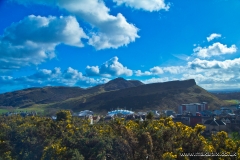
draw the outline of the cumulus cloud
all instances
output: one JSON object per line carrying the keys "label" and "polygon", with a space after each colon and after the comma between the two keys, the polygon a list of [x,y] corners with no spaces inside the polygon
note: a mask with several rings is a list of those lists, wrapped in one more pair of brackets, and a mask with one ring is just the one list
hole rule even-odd
{"label": "cumulus cloud", "polygon": [[[197,83],[197,84],[206,89],[235,89],[240,88],[240,58],[230,59],[219,61],[221,60],[207,60],[196,58],[191,61],[190,60],[186,66],[175,66],[161,67],[157,66],[152,68],[147,71],[143,72],[140,70],[135,71],[135,76],[151,76],[156,75],[160,76],[161,75],[162,76],[158,78],[154,77],[150,78],[151,79],[142,80],[143,83],[150,83],[163,82],[176,79],[182,79],[180,80],[191,79],[195,79]],[[160,70],[159,74],[154,74],[153,70]],[[167,72],[171,74],[167,76],[166,78],[166,75]]]}
{"label": "cumulus cloud", "polygon": [[192,61],[193,62],[188,62],[188,66],[193,69],[199,68],[202,69],[219,69],[217,68],[225,69],[236,68],[240,68],[240,58],[238,58],[231,60],[218,61],[216,60],[202,60],[198,58],[197,58]]}
{"label": "cumulus cloud", "polygon": [[163,69],[160,67],[156,66],[152,68],[151,67],[149,71],[145,71],[143,72],[140,70],[138,70],[134,71],[136,77],[137,76],[146,76],[155,75],[159,75],[164,73]]}
{"label": "cumulus cloud", "polygon": [[[217,42],[207,47],[201,48],[203,47],[198,47],[194,49],[194,53],[191,58],[193,58],[198,55],[198,58],[193,59],[187,63],[187,65],[185,71],[181,74],[182,79],[188,79],[192,78],[196,80],[197,84],[206,89],[223,89],[240,88],[240,58],[220,60],[209,59],[215,56],[219,56],[228,54],[232,54],[238,51],[236,45],[232,45],[228,47],[229,46]],[[207,39],[209,41],[213,40],[213,39],[221,37],[221,35],[215,33],[210,35]],[[204,59],[202,58],[208,58],[208,60]]]}
{"label": "cumulus cloud", "polygon": [[193,50],[195,55],[197,55],[199,57],[204,58],[208,58],[213,56],[217,56],[227,54],[231,54],[236,52],[237,50],[237,49],[236,45],[232,45],[229,47],[227,47],[227,45],[222,44],[218,42],[214,43],[214,44],[207,47],[201,48],[203,47],[198,47]]}
{"label": "cumulus cloud", "polygon": [[236,74],[230,72],[230,73],[225,71],[219,70],[215,71],[215,73],[210,70],[209,71],[200,73],[191,74],[185,73],[187,74],[183,74],[183,79],[188,79],[192,78],[196,80],[197,84],[206,89],[235,89],[240,88],[240,77],[238,73]]}
{"label": "cumulus cloud", "polygon": [[197,58],[190,62],[188,64],[189,70],[182,75],[183,79],[190,78],[194,78],[199,85],[207,89],[223,89],[240,88],[240,58],[230,59],[221,61],[213,60],[202,60]]}
{"label": "cumulus cloud", "polygon": [[10,76],[0,76],[0,82],[2,85],[0,88],[0,93],[2,89],[3,90],[5,89],[3,88],[14,86],[16,89],[20,89],[28,87],[35,87],[50,86],[48,85],[55,86],[73,86],[88,87],[93,86],[98,84],[102,84],[107,82],[111,79],[105,78],[98,78],[96,79],[84,76],[83,75],[82,73],[77,70],[70,67],[65,70],[62,73],[61,68],[56,67],[52,70],[44,69],[39,70],[35,73],[29,76],[26,76],[14,78]]}
{"label": "cumulus cloud", "polygon": [[88,23],[93,27],[88,34],[90,38],[88,43],[93,46],[97,49],[116,48],[123,46],[135,41],[135,39],[139,37],[137,33],[139,29],[132,24],[128,23],[125,17],[120,13],[115,16],[109,14],[110,9],[106,7],[106,6],[102,0],[61,0],[57,1],[41,0],[36,1],[26,0],[14,0],[18,3],[23,4],[32,4],[32,3],[49,5],[57,6],[60,8],[65,10],[71,14],[83,20]]}
{"label": "cumulus cloud", "polygon": [[95,76],[99,75],[100,71],[98,66],[87,66],[85,70],[86,74],[89,76]]}
{"label": "cumulus cloud", "polygon": [[217,82],[220,83],[224,83],[229,80],[229,78],[225,79],[227,78],[219,77],[206,77],[204,73],[200,73],[196,74],[183,74],[184,79],[195,79],[198,84],[213,84]]}
{"label": "cumulus cloud", "polygon": [[100,67],[96,66],[87,66],[85,70],[86,74],[89,76],[105,76],[109,77],[114,76],[131,76],[133,73],[133,71],[124,66],[118,61],[118,57],[115,56],[109,60],[103,63]]}
{"label": "cumulus cloud", "polygon": [[164,0],[112,0],[118,4],[116,5],[121,5],[125,4],[126,6],[131,7],[135,9],[141,9],[143,10],[153,12],[151,11],[167,10],[170,8],[170,5],[165,3]]}
{"label": "cumulus cloud", "polygon": [[217,38],[220,38],[221,36],[221,34],[213,33],[208,37],[207,38],[208,43],[209,42]]}
{"label": "cumulus cloud", "polygon": [[154,75],[163,74],[164,73],[162,68],[161,68],[157,66],[152,68],[151,67],[150,72]]}
{"label": "cumulus cloud", "polygon": [[138,76],[147,76],[152,75],[152,73],[148,71],[142,72],[141,70],[138,70],[134,71],[135,75]]}
{"label": "cumulus cloud", "polygon": [[81,27],[79,25],[75,17],[70,16],[57,18],[52,16],[44,17],[31,15],[18,22],[13,24],[9,27],[5,29],[4,34],[0,38],[0,61],[1,67],[6,68],[19,68],[23,66],[33,65],[31,64],[37,65],[47,60],[55,57],[55,48],[58,44],[62,43],[73,46],[82,47],[83,45],[81,41],[82,38],[88,38]]}
{"label": "cumulus cloud", "polygon": [[138,70],[134,72],[136,76],[146,76],[155,75],[159,75],[164,73],[163,69],[160,67],[156,66],[152,68],[151,67],[149,71],[145,71],[143,72],[140,70]]}
{"label": "cumulus cloud", "polygon": [[162,67],[156,66],[152,68],[151,67],[149,71],[145,71],[143,72],[140,70],[138,70],[134,72],[135,74],[135,76],[144,76],[157,75],[161,75],[165,73],[175,74],[179,74],[184,72],[185,70],[186,72],[187,67],[181,66],[174,66]]}

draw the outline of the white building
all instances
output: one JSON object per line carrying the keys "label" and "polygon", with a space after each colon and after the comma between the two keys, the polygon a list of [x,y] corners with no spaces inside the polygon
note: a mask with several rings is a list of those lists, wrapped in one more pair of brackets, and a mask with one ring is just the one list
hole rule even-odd
{"label": "white building", "polygon": [[196,103],[182,104],[182,105],[178,107],[178,112],[179,114],[188,113],[190,112],[191,113],[194,115],[196,115],[196,112],[200,112],[206,110],[208,110],[208,106],[207,102],[204,102],[200,103]]}
{"label": "white building", "polygon": [[107,116],[108,115],[115,115],[120,114],[125,115],[134,114],[134,112],[133,111],[118,109],[120,110],[116,110],[108,112]]}

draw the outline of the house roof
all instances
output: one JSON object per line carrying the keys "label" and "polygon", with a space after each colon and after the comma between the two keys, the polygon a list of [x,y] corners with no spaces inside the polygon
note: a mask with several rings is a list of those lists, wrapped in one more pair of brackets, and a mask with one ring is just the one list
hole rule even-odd
{"label": "house roof", "polygon": [[209,124],[215,126],[219,126],[219,125],[215,120],[211,120],[213,121]]}
{"label": "house roof", "polygon": [[214,120],[207,120],[203,123],[205,124],[209,124]]}
{"label": "house roof", "polygon": [[225,123],[221,120],[206,120],[204,123],[204,124],[216,126],[222,125],[226,125],[226,123]]}
{"label": "house roof", "polygon": [[226,125],[223,121],[219,120],[214,120],[220,125]]}

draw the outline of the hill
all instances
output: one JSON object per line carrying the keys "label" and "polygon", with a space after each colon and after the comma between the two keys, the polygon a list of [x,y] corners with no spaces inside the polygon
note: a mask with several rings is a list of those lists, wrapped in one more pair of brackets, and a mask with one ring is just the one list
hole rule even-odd
{"label": "hill", "polygon": [[209,103],[210,108],[216,108],[221,106],[226,103],[224,102],[202,88],[195,84],[195,80],[191,79],[192,80],[180,81],[174,81],[161,83],[157,83],[141,85],[134,87],[125,87],[127,88],[111,91],[104,92],[95,95],[83,96],[70,99],[57,103],[48,106],[51,108],[55,108],[58,107],[64,109],[71,109],[77,111],[88,109],[98,112],[106,112],[112,109],[118,108],[124,108],[131,109],[135,111],[154,109],[158,110],[169,109],[176,109],[180,104],[184,103],[205,102]]}
{"label": "hill", "polygon": [[11,92],[9,92],[4,94],[0,94],[0,106],[7,106],[18,107],[23,108],[31,106],[35,104],[47,104],[49,103],[62,101],[68,99],[68,98],[77,97],[83,94],[84,89],[77,87],[45,87],[43,88],[32,88]]}
{"label": "hill", "polygon": [[126,80],[122,78],[117,78],[104,84],[85,89],[77,87],[55,87],[33,88],[2,94],[0,96],[0,106],[11,106],[17,108],[24,108],[37,107],[47,109],[51,108],[64,109],[71,109],[74,111],[79,111],[87,109],[104,113],[112,109],[119,108],[125,108],[137,111],[154,109],[158,110],[169,109],[176,109],[181,103],[208,102],[211,109],[225,105],[225,102],[219,99],[215,96],[197,85],[194,79],[182,81],[174,81],[161,83],[143,84],[142,82],[134,80]]}
{"label": "hill", "polygon": [[142,85],[143,85],[143,83],[139,81],[133,80],[128,81],[122,78],[117,78],[113,80],[112,80],[107,83],[103,85],[104,90],[107,91],[116,90],[128,88],[132,87],[136,87]]}
{"label": "hill", "polygon": [[143,84],[142,82],[138,81],[131,81],[133,80],[128,81],[122,78],[117,78],[113,80],[108,82],[108,83],[89,88],[85,89],[77,87],[62,87],[64,86],[55,87],[32,88],[22,90],[0,94],[0,106],[8,106],[22,108],[30,107],[34,105],[35,104],[47,104],[52,103],[59,102],[72,98],[84,96],[95,95],[106,91],[110,91],[115,90],[138,86]]}

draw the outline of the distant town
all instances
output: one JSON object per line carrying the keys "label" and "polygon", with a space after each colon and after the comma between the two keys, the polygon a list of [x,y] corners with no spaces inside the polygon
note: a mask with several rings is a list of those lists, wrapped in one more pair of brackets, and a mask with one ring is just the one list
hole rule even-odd
{"label": "distant town", "polygon": [[[197,103],[181,104],[178,108],[178,114],[173,110],[169,110],[159,111],[153,110],[145,112],[135,112],[130,110],[120,109],[113,110],[108,112],[106,116],[102,115],[94,116],[94,111],[85,110],[78,113],[74,113],[73,116],[77,116],[82,118],[86,118],[90,119],[90,123],[96,123],[101,120],[106,121],[112,120],[117,117],[125,118],[127,120],[136,120],[145,121],[147,114],[151,112],[155,118],[153,119],[158,119],[162,117],[171,117],[174,122],[180,122],[186,125],[193,127],[199,124],[206,126],[206,130],[202,135],[209,136],[216,133],[220,131],[231,132],[240,132],[240,105],[233,105],[229,107],[222,107],[218,110],[209,110],[207,102],[203,102],[201,103]],[[53,116],[52,118],[54,119],[57,117]]]}
{"label": "distant town", "polygon": [[[167,117],[171,117],[174,122],[180,122],[188,126],[193,127],[199,124],[206,126],[206,130],[202,134],[206,136],[209,136],[216,133],[220,131],[224,131],[229,133],[232,132],[240,132],[240,106],[239,104],[228,107],[222,107],[217,110],[209,110],[207,102],[203,102],[199,103],[195,103],[183,104],[179,105],[177,113],[173,110],[168,110],[158,111],[154,110],[146,111],[135,112],[131,110],[121,109],[118,108],[114,110],[110,111],[105,115],[100,115],[96,114],[92,111],[88,110],[80,111],[71,115],[73,116],[90,120],[90,124],[98,123],[102,121],[106,122],[112,120],[116,118],[123,118],[126,120],[134,120],[145,121],[147,114],[151,113],[154,119],[157,119]],[[5,116],[9,116],[18,114],[23,117],[28,116],[36,116],[37,112],[34,111],[30,112],[25,112],[21,111],[19,112],[8,112],[1,114]],[[58,117],[54,115],[50,117],[54,120]]]}

